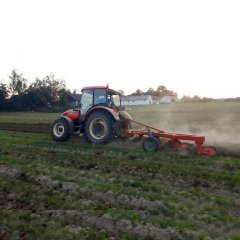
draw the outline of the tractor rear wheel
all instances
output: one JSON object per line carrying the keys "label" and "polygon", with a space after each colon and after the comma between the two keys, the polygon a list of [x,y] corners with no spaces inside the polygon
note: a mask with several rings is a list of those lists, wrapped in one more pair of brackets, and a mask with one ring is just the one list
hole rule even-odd
{"label": "tractor rear wheel", "polygon": [[70,136],[69,129],[69,125],[67,121],[63,118],[61,118],[54,121],[51,127],[51,132],[52,138],[56,141],[66,141]]}
{"label": "tractor rear wheel", "polygon": [[87,119],[86,123],[85,134],[85,138],[90,142],[96,144],[105,144],[109,142],[113,139],[114,133],[114,121],[112,116],[106,112],[102,111],[96,111]]}

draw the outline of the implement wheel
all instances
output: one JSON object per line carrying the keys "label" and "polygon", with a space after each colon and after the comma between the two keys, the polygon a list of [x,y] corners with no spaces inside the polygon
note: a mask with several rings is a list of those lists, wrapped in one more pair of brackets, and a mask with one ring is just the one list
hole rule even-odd
{"label": "implement wheel", "polygon": [[144,150],[150,152],[154,152],[158,150],[159,148],[159,143],[158,139],[157,139],[154,137],[147,137],[147,139],[146,137],[142,143],[142,146]]}

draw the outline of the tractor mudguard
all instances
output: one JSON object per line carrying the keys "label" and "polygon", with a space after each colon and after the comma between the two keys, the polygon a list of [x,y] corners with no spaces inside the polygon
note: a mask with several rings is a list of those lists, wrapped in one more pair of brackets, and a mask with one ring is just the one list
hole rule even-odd
{"label": "tractor mudguard", "polygon": [[116,121],[120,121],[119,115],[118,112],[117,112],[110,108],[105,106],[98,106],[91,108],[86,114],[83,119],[85,122],[89,115],[90,116],[93,112],[97,111],[102,110],[111,114]]}
{"label": "tractor mudguard", "polygon": [[71,118],[70,120],[70,118],[66,116],[62,116],[62,118],[63,118],[68,122],[69,128],[69,134],[73,134],[74,132],[74,124],[72,120]]}
{"label": "tractor mudguard", "polygon": [[129,113],[123,110],[120,110],[118,113],[123,119],[132,120],[132,118]]}

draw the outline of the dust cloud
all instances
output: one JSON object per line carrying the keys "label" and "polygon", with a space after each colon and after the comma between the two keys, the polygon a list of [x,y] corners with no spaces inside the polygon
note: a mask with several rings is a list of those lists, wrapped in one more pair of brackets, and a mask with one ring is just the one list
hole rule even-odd
{"label": "dust cloud", "polygon": [[174,125],[173,118],[177,116],[169,114],[167,116],[161,117],[157,125],[163,130],[167,132],[177,133],[190,134],[196,135],[205,136],[205,141],[204,145],[209,146],[213,146],[217,148],[221,154],[226,155],[235,155],[240,156],[240,125],[237,120],[235,115],[224,116],[221,118],[215,119],[211,119],[211,121],[200,121],[196,122],[194,119],[187,121],[179,121],[179,125],[176,120]]}
{"label": "dust cloud", "polygon": [[[188,109],[172,108],[174,109],[169,108],[164,111],[146,112],[148,111],[141,112],[137,114],[133,112],[133,118],[148,125],[158,128],[166,132],[173,133],[192,134],[194,135],[205,136],[205,141],[204,146],[214,146],[219,154],[226,156],[235,156],[240,157],[240,125],[238,120],[240,117],[240,110],[236,109],[233,111],[220,106],[220,108],[214,108],[210,105],[203,105],[202,109],[193,109],[193,111]],[[136,137],[132,139],[126,139],[126,141],[115,142],[113,146],[141,147],[141,141],[138,143],[139,138]],[[138,129],[142,127],[133,123],[132,126],[133,129]],[[130,110],[129,114],[132,114]]]}

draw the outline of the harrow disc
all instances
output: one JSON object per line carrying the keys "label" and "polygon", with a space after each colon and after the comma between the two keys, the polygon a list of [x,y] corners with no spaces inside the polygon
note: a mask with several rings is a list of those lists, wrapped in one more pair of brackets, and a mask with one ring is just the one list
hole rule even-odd
{"label": "harrow disc", "polygon": [[207,156],[215,156],[216,154],[216,149],[213,147],[202,147],[200,150],[199,154]]}

